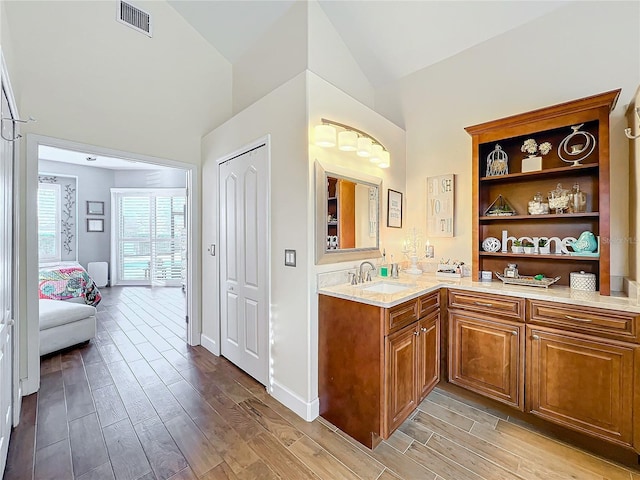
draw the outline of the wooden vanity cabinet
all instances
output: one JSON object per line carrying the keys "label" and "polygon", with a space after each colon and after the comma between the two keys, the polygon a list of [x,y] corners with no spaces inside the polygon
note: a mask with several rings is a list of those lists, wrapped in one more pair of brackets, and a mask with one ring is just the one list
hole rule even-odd
{"label": "wooden vanity cabinet", "polygon": [[638,340],[638,327],[640,318],[637,314],[587,307],[532,300],[527,300],[527,411],[541,418],[627,447],[635,445],[637,451],[640,447],[637,439],[634,443],[634,424],[638,424],[640,406],[634,407],[634,388],[640,388],[636,372],[639,368],[640,348]]}
{"label": "wooden vanity cabinet", "polygon": [[440,314],[438,310],[390,335],[385,338],[385,346],[386,410],[384,430],[388,436],[415,410],[420,403],[431,391],[439,381],[439,343]]}
{"label": "wooden vanity cabinet", "polygon": [[320,415],[364,445],[373,448],[383,439],[388,438],[393,432],[412,412],[439,381],[440,309],[440,291],[436,291],[387,309],[325,295],[319,295],[319,387]]}
{"label": "wooden vanity cabinet", "polygon": [[449,344],[448,354],[449,382],[524,411],[524,300],[518,298],[451,290],[448,299]]}
{"label": "wooden vanity cabinet", "polygon": [[541,327],[527,326],[527,411],[543,419],[626,446],[631,446],[633,442],[633,382],[634,359],[637,349],[635,345],[609,340],[595,338]]}

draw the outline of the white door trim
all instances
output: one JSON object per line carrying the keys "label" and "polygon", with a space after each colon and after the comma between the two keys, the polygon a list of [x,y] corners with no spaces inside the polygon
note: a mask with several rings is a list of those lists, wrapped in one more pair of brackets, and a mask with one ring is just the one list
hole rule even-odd
{"label": "white door trim", "polygon": [[[200,247],[200,226],[198,221],[200,213],[199,207],[200,191],[198,176],[198,166],[174,160],[132,153],[34,134],[27,134],[26,168],[26,211],[37,212],[38,152],[39,145],[46,145],[69,150],[74,150],[96,155],[126,158],[142,162],[183,169],[187,171],[188,207],[189,225],[187,239],[189,247],[187,282],[187,312],[189,319],[187,330],[187,341],[189,345],[200,345],[201,323]],[[27,375],[22,384],[24,396],[38,391],[40,380],[39,335],[38,271],[37,222],[33,218],[28,220],[25,226],[26,234],[26,265],[27,329],[28,333],[27,354]]]}
{"label": "white door trim", "polygon": [[[20,283],[20,211],[20,183],[15,180],[21,178],[21,162],[16,160],[20,158],[20,141],[15,141],[14,145],[13,192],[13,207],[14,211],[13,220],[13,256],[15,260],[13,274],[16,286],[13,290],[12,306],[14,319],[13,336],[12,368],[13,372],[13,395],[12,399],[13,407],[13,426],[18,425],[20,417],[22,390],[20,376],[20,337],[19,333],[21,324],[19,287]],[[4,86],[8,101],[15,118],[20,118],[11,83],[8,70],[2,49],[0,47],[0,68],[1,82]],[[16,131],[19,131],[19,122],[16,126]]]}
{"label": "white door trim", "polygon": [[[267,134],[216,160],[216,186],[220,179],[219,170],[221,164],[261,146],[265,145],[266,149],[267,169],[267,211],[270,212],[271,200],[270,190],[271,184],[271,136]],[[268,383],[266,387],[270,394],[272,390],[273,379],[271,367],[272,363],[272,331],[271,292],[271,215],[269,214],[267,220],[266,228],[267,236],[266,242],[267,260],[266,271],[267,279],[267,292],[266,294],[269,307],[268,316],[269,343],[268,354]],[[218,284],[217,294],[218,318],[216,335],[218,341],[210,343],[213,348],[212,353],[220,356],[221,344],[221,323],[222,319],[221,310],[222,290],[223,286],[220,280],[220,259],[219,254],[216,258],[216,280]],[[215,205],[216,217],[216,238],[220,239],[220,218],[218,212],[219,191],[216,195],[217,200]]]}

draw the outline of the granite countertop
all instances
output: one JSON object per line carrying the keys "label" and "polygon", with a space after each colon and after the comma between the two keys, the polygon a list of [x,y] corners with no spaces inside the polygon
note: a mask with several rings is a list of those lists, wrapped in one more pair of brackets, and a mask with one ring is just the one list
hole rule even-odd
{"label": "granite countertop", "polygon": [[[636,299],[620,296],[602,296],[597,292],[589,292],[573,290],[569,287],[552,285],[548,288],[511,285],[496,280],[483,282],[473,281],[469,277],[458,279],[440,278],[432,274],[413,275],[401,273],[398,279],[375,277],[372,281],[357,285],[352,285],[345,283],[329,286],[319,286],[317,293],[385,308],[389,308],[440,288],[452,288],[477,292],[521,297],[532,299],[600,308],[640,313],[640,306]],[[381,282],[406,285],[407,288],[397,293],[378,293],[364,290],[368,287]]]}

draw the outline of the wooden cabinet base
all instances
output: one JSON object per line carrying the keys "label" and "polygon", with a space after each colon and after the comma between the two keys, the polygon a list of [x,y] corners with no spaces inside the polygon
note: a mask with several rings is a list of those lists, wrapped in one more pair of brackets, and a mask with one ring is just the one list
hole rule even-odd
{"label": "wooden cabinet base", "polygon": [[527,330],[527,410],[535,416],[626,446],[631,446],[633,439],[633,373],[635,345],[609,340],[598,340],[585,336],[529,326]]}
{"label": "wooden cabinet base", "polygon": [[388,309],[323,295],[319,296],[319,399],[321,416],[367,447],[374,448],[382,439],[386,439],[415,409],[419,403],[439,383],[440,329],[439,290]]}
{"label": "wooden cabinet base", "polygon": [[456,384],[519,409],[524,410],[524,325],[513,322],[497,321],[477,315],[455,310],[449,310],[449,382]]}

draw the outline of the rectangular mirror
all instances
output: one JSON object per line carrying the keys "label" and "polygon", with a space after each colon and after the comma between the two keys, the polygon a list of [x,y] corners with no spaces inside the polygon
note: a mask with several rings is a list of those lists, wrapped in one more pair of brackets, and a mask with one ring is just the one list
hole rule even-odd
{"label": "rectangular mirror", "polygon": [[326,168],[317,160],[315,165],[316,189],[316,264],[322,264],[363,259],[380,256],[379,243],[380,194],[381,179],[375,177],[350,171],[333,165]]}

